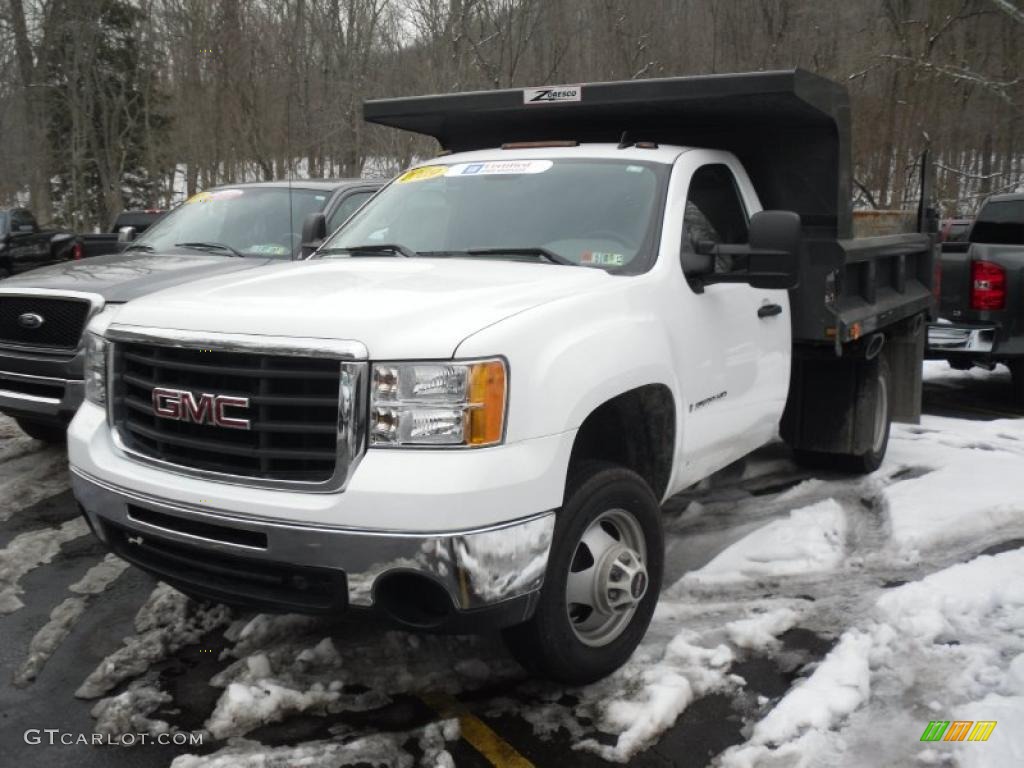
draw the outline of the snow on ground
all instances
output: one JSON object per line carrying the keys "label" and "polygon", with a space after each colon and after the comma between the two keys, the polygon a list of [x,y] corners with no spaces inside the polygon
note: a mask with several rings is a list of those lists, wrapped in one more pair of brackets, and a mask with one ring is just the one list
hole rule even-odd
{"label": "snow on ground", "polygon": [[229,622],[230,610],[222,605],[197,604],[167,585],[159,584],[137,614],[135,620],[136,634],[125,638],[124,645],[104,660],[74,692],[77,697],[89,699],[100,697],[122,682],[142,674],[153,664],[168,657],[186,645],[194,643],[213,629]]}
{"label": "snow on ground", "polygon": [[18,535],[4,549],[0,550],[0,615],[10,613],[24,606],[19,596],[23,591],[19,583],[20,579],[31,570],[45,563],[50,562],[59,551],[63,543],[85,535],[89,532],[88,527],[82,517],[76,517],[59,526],[38,529]]}
{"label": "snow on ground", "polygon": [[41,668],[70,633],[73,626],[84,613],[91,599],[108,588],[128,568],[128,563],[109,553],[103,560],[91,567],[81,579],[70,586],[68,590],[77,595],[65,599],[51,611],[50,620],[35,634],[30,643],[28,656],[15,675],[14,682],[18,685],[24,685],[35,678]]}
{"label": "snow on ground", "polygon": [[[744,768],[748,766],[856,766],[885,764],[895,759],[899,764],[927,764],[956,757],[960,765],[1012,766],[1024,764],[1024,732],[1020,726],[1024,713],[1024,550],[1020,549],[959,564],[882,594],[859,628],[848,629],[836,647],[805,681],[795,686],[754,728],[748,743],[728,751],[721,761],[722,768]],[[987,744],[943,744],[946,750],[926,749],[917,741],[929,720],[995,720],[998,724]]]}
{"label": "snow on ground", "polygon": [[63,447],[49,445],[26,436],[12,419],[0,414],[0,522],[10,519],[14,514],[47,498],[67,490],[69,486],[66,454]]}

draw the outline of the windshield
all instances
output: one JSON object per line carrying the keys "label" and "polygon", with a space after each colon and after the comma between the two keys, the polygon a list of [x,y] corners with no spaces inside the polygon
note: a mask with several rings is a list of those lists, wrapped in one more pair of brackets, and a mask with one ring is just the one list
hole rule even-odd
{"label": "windshield", "polygon": [[7,229],[7,218],[5,212],[0,212],[0,234],[6,233]]}
{"label": "windshield", "polygon": [[386,245],[409,256],[470,256],[474,258],[543,258],[549,261],[631,272],[646,270],[657,243],[657,222],[670,169],[662,164],[629,162],[622,160],[543,160],[510,160],[423,166],[402,174],[346,223],[317,253],[318,258],[346,257],[346,248],[362,248],[364,253],[380,254],[368,246]]}
{"label": "windshield", "polygon": [[991,202],[983,207],[970,233],[970,243],[994,244],[1024,245],[1024,200],[1007,200],[1009,201]]}
{"label": "windshield", "polygon": [[[291,202],[287,187],[242,187],[219,189],[195,195],[148,229],[133,245],[151,248],[156,251],[180,250],[182,243],[224,245],[245,255],[282,258],[290,258],[300,245],[302,222],[308,214],[323,211],[330,195],[327,190],[291,189]],[[231,253],[227,249],[215,250],[211,248],[210,252]]]}

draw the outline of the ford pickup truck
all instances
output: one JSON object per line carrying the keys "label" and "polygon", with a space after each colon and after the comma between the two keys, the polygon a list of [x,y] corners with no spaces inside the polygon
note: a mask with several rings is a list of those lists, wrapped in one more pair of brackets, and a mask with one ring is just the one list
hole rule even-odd
{"label": "ford pickup truck", "polygon": [[445,152],[397,176],[305,261],[173,288],[94,317],[86,335],[86,400],[67,432],[74,492],[93,531],[112,551],[189,594],[262,609],[327,613],[374,610],[408,630],[468,632],[500,627],[515,657],[536,673],[575,684],[598,679],[624,663],[644,635],[660,592],[664,554],[660,502],[782,434],[800,461],[864,473],[880,466],[892,420],[918,417],[925,319],[932,308],[934,236],[920,233],[851,240],[849,107],[845,87],[800,70],[457,94],[367,102],[364,117],[375,123],[434,136]]}
{"label": "ford pickup truck", "polygon": [[978,366],[990,369],[1000,363],[1007,365],[1011,372],[1013,398],[1016,405],[1024,408],[1024,192],[990,196],[983,204],[968,233],[966,247],[954,249],[943,247],[941,259],[941,299],[938,322],[929,327],[927,357],[934,359],[946,359],[952,367],[963,370]]}
{"label": "ford pickup truck", "polygon": [[220,187],[196,195],[126,246],[124,251],[38,269],[0,282],[0,411],[16,418],[22,430],[33,437],[50,442],[62,442],[67,424],[83,400],[83,350],[82,332],[91,317],[145,294],[214,274],[234,275],[252,268],[278,263],[300,255],[303,239],[310,247],[330,227],[337,227],[381,186],[380,181],[356,180],[271,182]]}

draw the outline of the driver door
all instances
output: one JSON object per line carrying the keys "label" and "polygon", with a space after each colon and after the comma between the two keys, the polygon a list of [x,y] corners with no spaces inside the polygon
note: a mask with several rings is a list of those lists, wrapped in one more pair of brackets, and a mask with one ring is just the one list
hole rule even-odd
{"label": "driver door", "polygon": [[[790,330],[787,295],[785,291],[757,289],[746,283],[720,283],[697,288],[687,280],[682,288],[692,294],[684,299],[683,328],[690,363],[679,373],[685,399],[683,452],[689,466],[700,475],[717,470],[774,437],[788,390]],[[684,274],[689,255],[695,253],[698,241],[735,245],[747,243],[749,215],[760,207],[752,187],[735,160],[721,152],[721,159],[698,165],[693,171],[684,205],[680,267]],[[732,271],[731,257],[718,256],[715,272]]]}

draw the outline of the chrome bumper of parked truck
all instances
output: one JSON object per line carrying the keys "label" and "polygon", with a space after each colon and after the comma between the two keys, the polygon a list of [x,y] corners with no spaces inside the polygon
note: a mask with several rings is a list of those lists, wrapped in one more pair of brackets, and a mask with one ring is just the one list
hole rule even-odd
{"label": "chrome bumper of parked truck", "polygon": [[[388,608],[375,604],[426,580],[443,589],[455,613],[475,611],[536,593],[543,584],[556,516],[549,511],[501,525],[477,529],[423,533],[299,525],[237,516],[213,509],[170,503],[98,480],[72,467],[72,487],[93,531],[110,546],[109,531],[117,531],[123,549],[117,553],[147,569],[145,558],[133,556],[134,548],[168,542],[174,558],[200,568],[207,557],[211,573],[224,572],[232,557],[269,567],[334,570],[348,588],[339,605]],[[382,586],[391,580],[395,586],[382,591]],[[165,578],[174,585],[174,574]]]}
{"label": "chrome bumper of parked truck", "polygon": [[84,400],[84,382],[80,380],[31,375],[5,371],[0,371],[0,411],[4,411],[35,416],[70,419]]}
{"label": "chrome bumper of parked truck", "polygon": [[960,326],[949,324],[934,324],[929,326],[928,333],[928,344],[930,352],[970,352],[987,353],[992,351],[997,329],[993,326]]}

